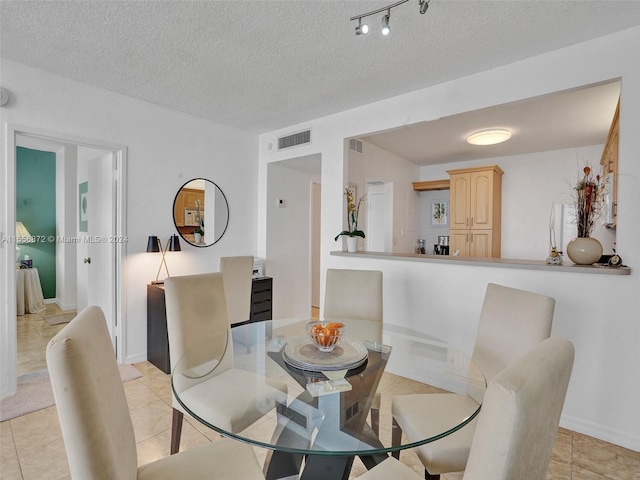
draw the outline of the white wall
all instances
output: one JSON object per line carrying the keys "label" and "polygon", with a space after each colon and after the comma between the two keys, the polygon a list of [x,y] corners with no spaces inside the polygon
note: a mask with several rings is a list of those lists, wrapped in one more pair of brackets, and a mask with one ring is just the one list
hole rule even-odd
{"label": "white wall", "polygon": [[[487,282],[495,282],[554,296],[557,301],[552,334],[569,338],[576,346],[576,359],[562,419],[563,426],[640,451],[640,383],[637,378],[640,361],[640,223],[640,164],[640,137],[636,132],[640,119],[640,66],[636,56],[640,48],[640,27],[629,30],[449,82],[260,136],[259,201],[266,199],[266,166],[271,162],[289,158],[291,153],[270,151],[269,144],[278,136],[308,128],[313,130],[313,144],[299,149],[296,155],[321,152],[322,156],[322,227],[324,232],[339,232],[343,224],[342,190],[346,184],[344,139],[550,93],[620,78],[621,91],[617,246],[624,262],[632,268],[631,276],[597,275],[368,259],[330,256],[330,252],[336,249],[332,238],[324,234],[322,246],[322,268],[378,268],[384,271],[384,301],[386,321],[431,333],[471,352],[477,327],[477,320]],[[264,208],[259,207],[259,251],[264,250],[267,215]]]}
{"label": "white wall", "polygon": [[[517,259],[544,260],[549,255],[549,222],[552,203],[574,203],[573,188],[578,178],[578,174],[586,163],[597,168],[604,145],[591,146],[487,159],[430,166],[421,168],[420,180],[436,180],[449,178],[445,170],[495,164],[499,165],[505,173],[502,177],[502,258]],[[593,236],[602,242],[604,253],[611,254],[615,238],[615,231],[603,228],[601,218]],[[442,192],[421,192],[421,222],[429,222],[428,218],[431,199],[448,197],[448,191]],[[427,229],[421,224],[421,231],[432,240],[437,240],[438,228]],[[563,245],[559,230],[556,235],[557,247],[566,253],[566,241]],[[443,235],[448,234],[448,229],[441,229]],[[434,246],[428,241],[427,245],[430,249]],[[565,254],[564,261],[571,262]]]}
{"label": "white wall", "polygon": [[[180,275],[216,271],[219,256],[256,254],[257,137],[252,134],[85,85],[2,59],[2,86],[11,92],[12,101],[0,110],[2,126],[2,145],[6,145],[7,123],[55,132],[66,135],[126,146],[128,150],[127,233],[125,277],[126,330],[122,332],[126,340],[122,359],[128,362],[146,360],[146,285],[154,278],[160,261],[159,256],[145,253],[147,236],[155,234],[165,241],[175,232],[172,209],[174,197],[181,185],[191,178],[204,177],[216,182],[226,195],[230,210],[229,226],[225,235],[215,246],[208,248],[194,248],[182,241],[182,252],[167,259],[172,275]],[[6,151],[2,151],[2,191],[7,192]],[[4,207],[0,211],[0,229],[6,232],[10,216]],[[3,279],[0,288],[0,305],[6,305],[6,287]],[[12,332],[5,324],[16,320],[2,317],[0,326],[3,332]]]}
{"label": "white wall", "polygon": [[[392,198],[384,200],[392,205],[392,243],[390,252],[413,252],[419,229],[418,194],[413,189],[412,183],[419,177],[419,167],[413,163],[363,140],[362,154],[348,149],[348,183],[357,186],[359,197],[366,193],[366,184],[372,182],[384,182],[388,190],[392,191]],[[358,225],[366,234],[366,209],[361,209]],[[359,239],[359,248],[363,248],[364,242]],[[346,223],[346,210],[344,215]]]}

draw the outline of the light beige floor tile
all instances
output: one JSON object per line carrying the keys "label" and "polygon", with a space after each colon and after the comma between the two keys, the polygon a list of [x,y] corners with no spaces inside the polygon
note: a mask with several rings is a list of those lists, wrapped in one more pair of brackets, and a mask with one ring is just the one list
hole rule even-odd
{"label": "light beige floor tile", "polygon": [[123,384],[128,405],[130,410],[135,410],[143,406],[162,399],[148,387],[138,379],[136,380],[130,381]]}
{"label": "light beige floor tile", "polygon": [[557,461],[567,463],[571,463],[572,453],[572,449],[573,441],[572,432],[565,429],[560,428],[557,433],[552,453],[552,458]]}
{"label": "light beige floor tile", "polygon": [[[17,462],[17,453],[9,420],[4,422],[0,423],[0,464],[4,465],[4,463],[9,461],[16,460]],[[0,471],[2,470],[0,467]]]}
{"label": "light beige floor tile", "polygon": [[17,456],[12,459],[2,459],[0,466],[0,480],[23,480],[22,473]]}
{"label": "light beige floor tile", "polygon": [[12,430],[16,449],[21,459],[23,452],[62,438],[62,434],[55,406],[53,406],[10,420]]}
{"label": "light beige floor tile", "polygon": [[162,401],[158,400],[131,411],[131,417],[137,443],[141,442],[171,428],[172,418],[172,409]]}
{"label": "light beige floor tile", "polygon": [[[169,429],[138,443],[137,442],[138,465],[143,465],[165,457],[169,455],[170,451],[171,430]],[[197,446],[206,444],[211,442],[188,422],[184,422],[181,436],[180,451],[184,451]]]}
{"label": "light beige floor tile", "polygon": [[573,464],[579,467],[615,480],[640,480],[640,453],[593,438],[577,433],[573,433],[573,453],[572,460]]}
{"label": "light beige floor tile", "polygon": [[571,475],[571,480],[610,480],[610,478],[606,476],[599,474],[583,468],[577,465],[572,465],[571,470],[572,470]]}
{"label": "light beige floor tile", "polygon": [[51,480],[59,480],[70,474],[64,444],[62,438],[20,452],[20,464],[24,480],[40,480],[44,479]]}
{"label": "light beige floor tile", "polygon": [[552,456],[550,460],[549,466],[547,471],[546,480],[571,480],[571,464],[568,462],[561,461]]}

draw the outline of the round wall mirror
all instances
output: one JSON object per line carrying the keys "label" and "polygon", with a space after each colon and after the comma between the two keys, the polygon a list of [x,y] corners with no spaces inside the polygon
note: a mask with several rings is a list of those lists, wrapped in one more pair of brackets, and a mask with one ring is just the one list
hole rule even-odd
{"label": "round wall mirror", "polygon": [[209,247],[219,241],[227,229],[229,218],[229,209],[227,200],[221,189],[212,181],[202,178],[196,178],[185,183],[179,190],[174,198],[173,213],[174,223],[178,232],[185,241],[196,247]]}

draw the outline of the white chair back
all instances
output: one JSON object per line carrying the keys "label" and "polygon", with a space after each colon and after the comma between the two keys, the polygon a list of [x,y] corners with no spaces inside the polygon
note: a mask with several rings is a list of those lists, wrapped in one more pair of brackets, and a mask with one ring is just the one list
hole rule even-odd
{"label": "white chair back", "polygon": [[122,382],[117,365],[104,314],[99,307],[91,306],[81,312],[47,343],[46,358],[72,478],[106,480],[135,479],[137,474],[137,457],[135,437]]}
{"label": "white chair back", "polygon": [[223,274],[224,286],[227,304],[228,316],[231,325],[249,320],[250,314],[253,268],[254,256],[235,256],[233,257],[221,257],[219,260],[218,271]]}
{"label": "white chair back", "polygon": [[545,480],[565,399],[574,359],[574,349],[572,343],[563,338],[553,337],[542,342],[493,378],[488,387],[472,443],[466,470],[463,479],[468,480],[509,480],[516,479]]}
{"label": "white chair back", "polygon": [[360,324],[356,322],[347,325],[347,335],[362,340],[367,340],[380,343],[382,339],[383,305],[383,275],[381,271],[370,270],[329,269],[326,273],[325,294],[323,317],[326,321],[350,319],[357,320],[366,320],[370,322],[377,322],[377,326],[364,322]]}
{"label": "white chair back", "polygon": [[472,357],[472,361],[479,367],[488,383],[493,377],[534,346],[550,336],[556,299],[544,295],[490,283],[487,287],[480,317],[475,345]]}

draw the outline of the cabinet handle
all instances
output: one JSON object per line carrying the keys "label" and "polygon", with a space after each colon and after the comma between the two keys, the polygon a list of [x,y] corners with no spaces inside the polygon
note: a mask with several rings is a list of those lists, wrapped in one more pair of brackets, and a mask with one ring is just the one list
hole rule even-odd
{"label": "cabinet handle", "polygon": [[470,236],[470,243],[474,242],[473,241],[473,233],[471,233]]}
{"label": "cabinet handle", "polygon": [[474,221],[472,216],[471,218],[471,226],[473,226]]}
{"label": "cabinet handle", "polygon": [[467,216],[465,224],[467,226],[469,226],[469,219]]}

